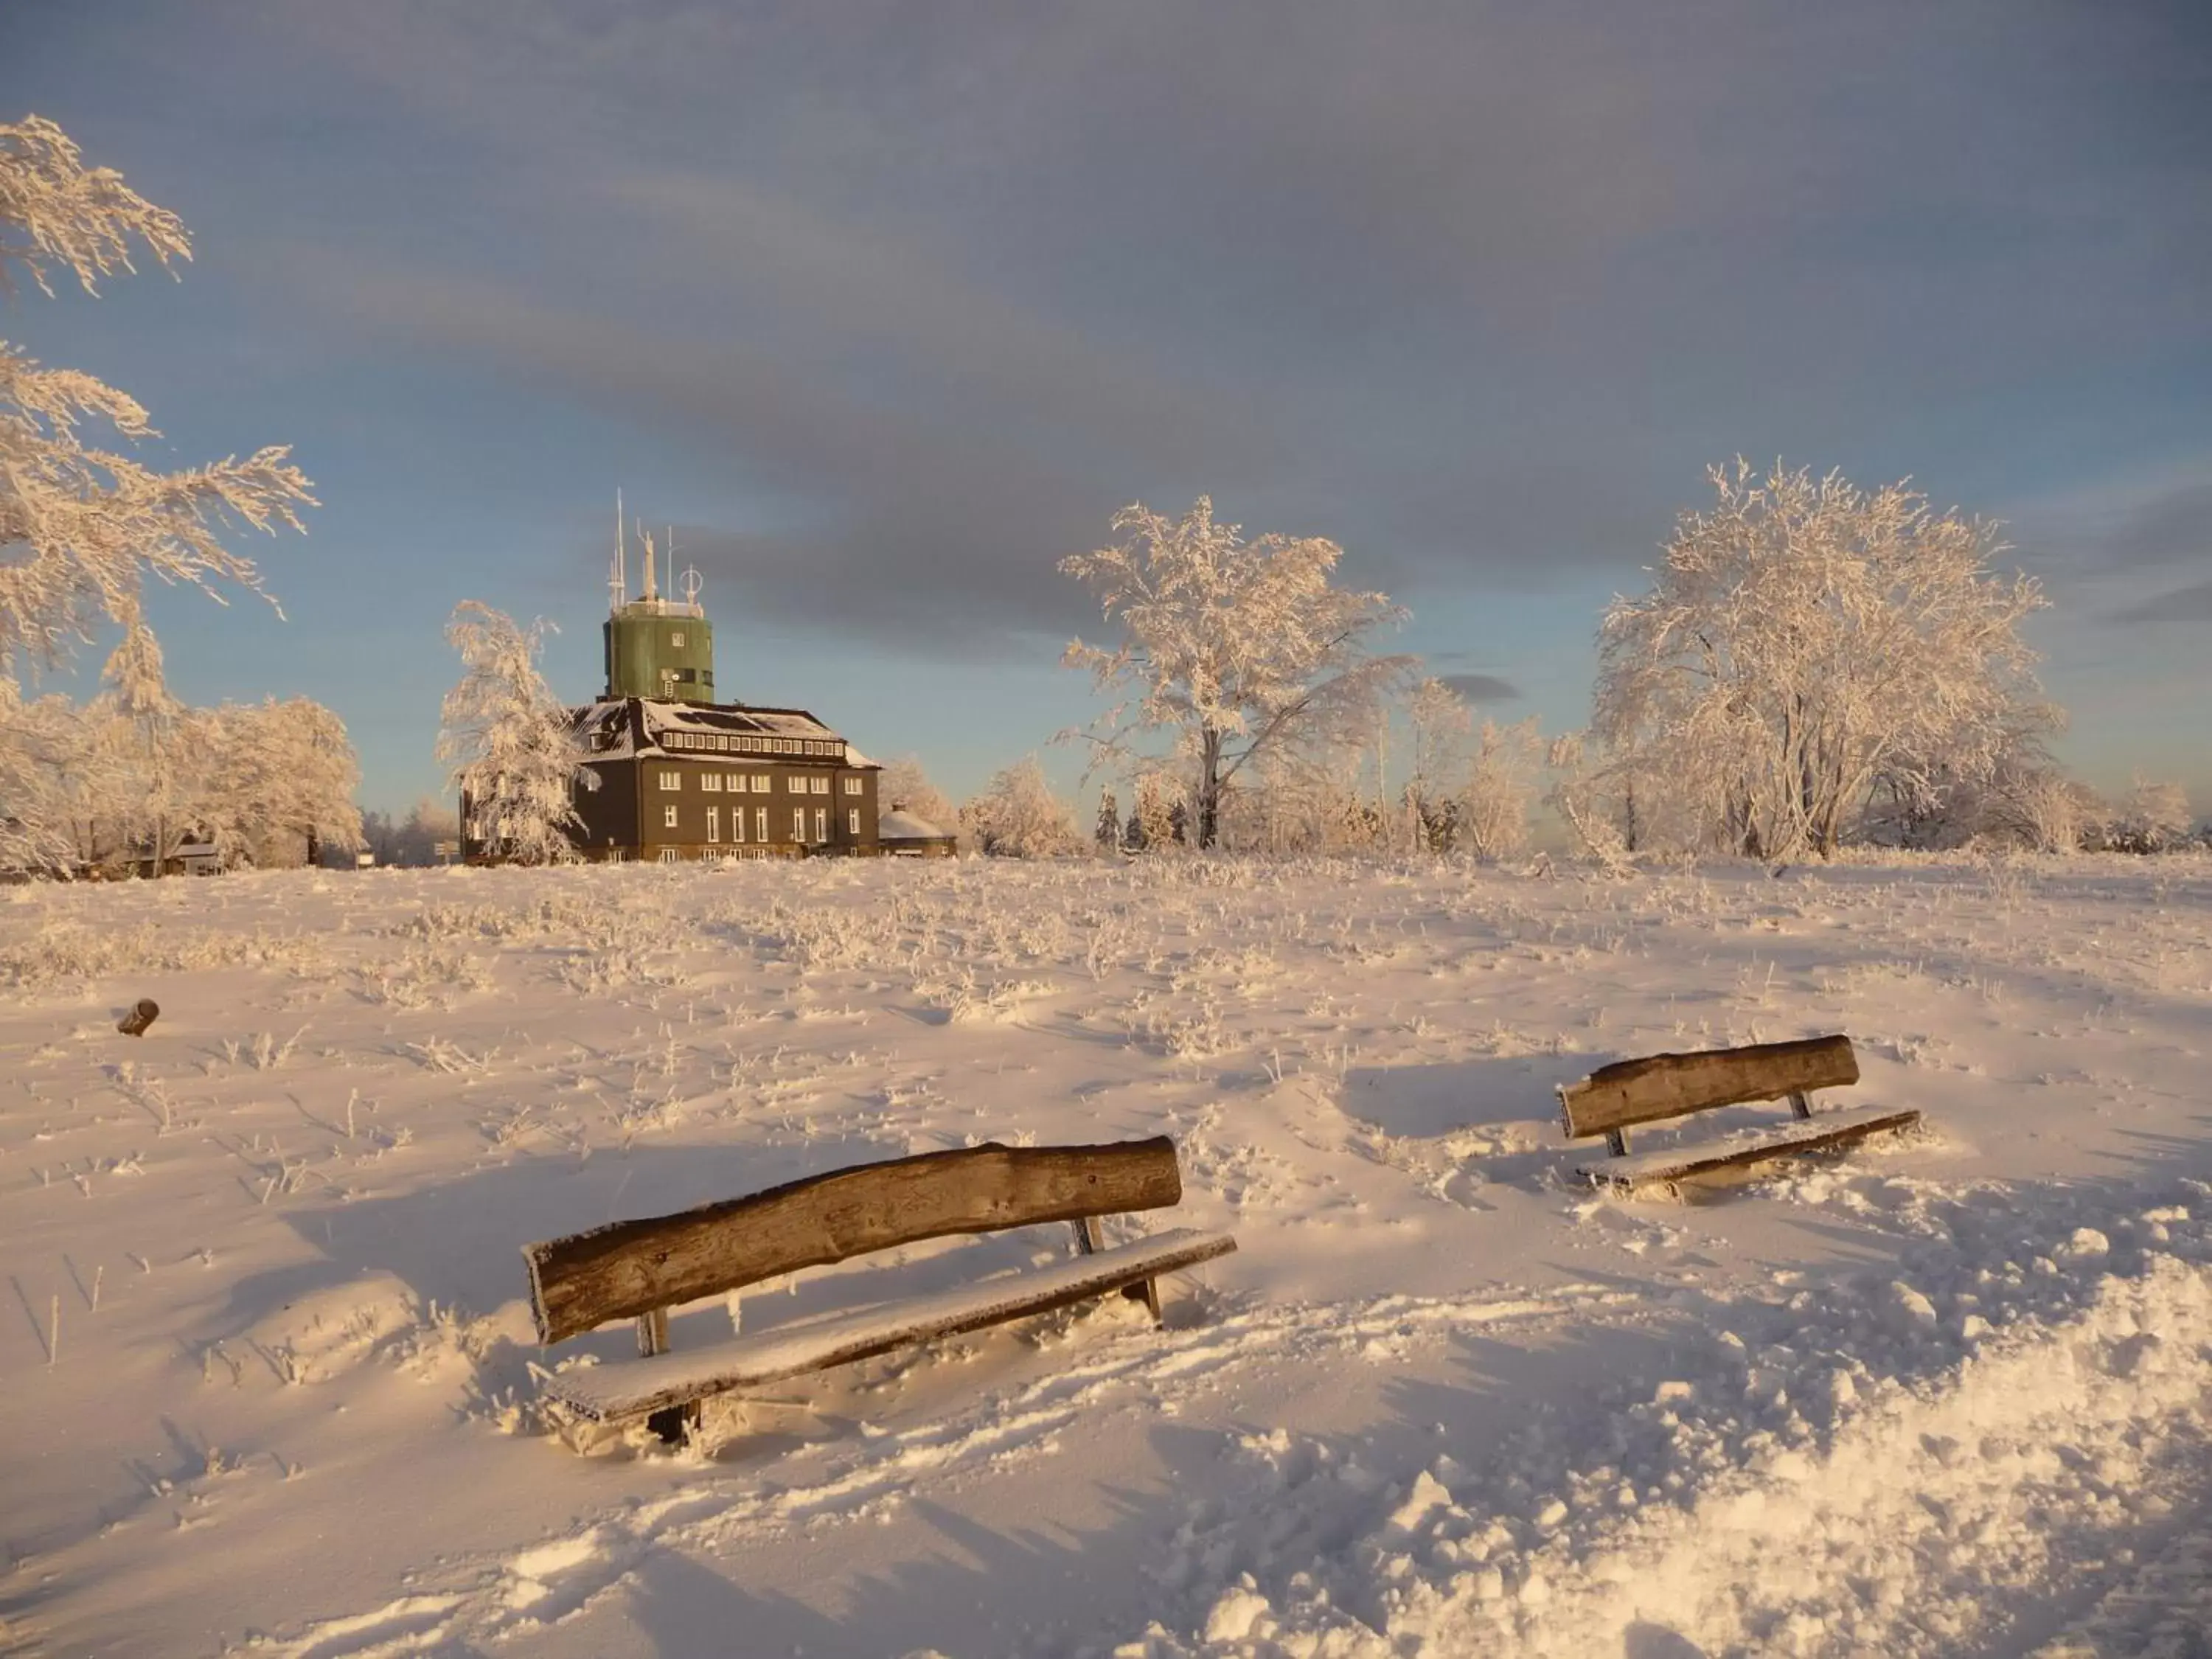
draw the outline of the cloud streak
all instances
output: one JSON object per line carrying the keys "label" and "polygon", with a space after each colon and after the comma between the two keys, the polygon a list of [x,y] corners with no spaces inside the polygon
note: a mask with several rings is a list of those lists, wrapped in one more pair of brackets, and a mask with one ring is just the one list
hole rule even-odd
{"label": "cloud streak", "polygon": [[1478,706],[1519,700],[1522,694],[1515,685],[1502,678],[1483,673],[1458,673],[1439,676],[1441,683],[1452,690],[1466,702]]}

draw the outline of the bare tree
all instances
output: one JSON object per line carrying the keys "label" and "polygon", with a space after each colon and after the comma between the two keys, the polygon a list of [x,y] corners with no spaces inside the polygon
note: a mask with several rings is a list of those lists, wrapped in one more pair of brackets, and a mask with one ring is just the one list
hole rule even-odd
{"label": "bare tree", "polygon": [[1106,548],[1064,558],[1059,568],[1090,586],[1108,620],[1121,623],[1124,641],[1111,650],[1073,640],[1063,656],[1068,666],[1090,668],[1099,688],[1124,688],[1133,695],[1086,732],[1105,758],[1127,759],[1133,735],[1171,733],[1176,757],[1190,772],[1194,843],[1206,849],[1217,842],[1224,789],[1254,758],[1343,722],[1366,720],[1383,694],[1409,670],[1410,658],[1370,656],[1364,641],[1376,628],[1404,616],[1382,593],[1348,592],[1330,584],[1342,550],[1327,539],[1271,534],[1247,543],[1237,526],[1215,523],[1211,499],[1203,497],[1179,520],[1133,504],[1115,515],[1111,527],[1124,538]]}
{"label": "bare tree", "polygon": [[1717,501],[1711,511],[1682,514],[1650,594],[1613,604],[1603,622],[1595,729],[1614,763],[1679,783],[1698,803],[1705,840],[1757,857],[1832,852],[1881,779],[1907,792],[1932,787],[1936,777],[1985,778],[2027,732],[2049,724],[2019,624],[2045,602],[2032,578],[1998,578],[1989,563],[2002,549],[1993,526],[1930,509],[1924,496],[1899,483],[1867,495],[1839,477],[1774,469],[1762,479],[1741,461],[1709,472]]}
{"label": "bare tree", "polygon": [[528,864],[570,861],[576,856],[570,830],[581,827],[573,796],[598,781],[582,762],[569,712],[554,696],[536,666],[545,624],[541,620],[526,630],[504,614],[471,599],[457,605],[446,632],[467,671],[443,701],[438,754],[466,801],[463,833],[495,860]]}
{"label": "bare tree", "polygon": [[[257,567],[222,544],[228,531],[301,528],[296,509],[313,503],[307,481],[281,446],[187,471],[161,474],[87,441],[87,427],[104,426],[131,442],[156,435],[145,410],[127,395],[81,372],[45,368],[10,347],[0,344],[0,676],[57,662],[100,621],[143,630],[142,590],[146,574],[197,586],[219,599],[218,583],[261,591]],[[13,267],[51,295],[50,274],[72,274],[88,294],[100,277],[130,267],[131,246],[142,243],[163,265],[190,256],[189,239],[177,216],[138,198],[112,170],[85,167],[76,147],[54,123],[34,116],[0,128],[0,290],[13,291]]]}

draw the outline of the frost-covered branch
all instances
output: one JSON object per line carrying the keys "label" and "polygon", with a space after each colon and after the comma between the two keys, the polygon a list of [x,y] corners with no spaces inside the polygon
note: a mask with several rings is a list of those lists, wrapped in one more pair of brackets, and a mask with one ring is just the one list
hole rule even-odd
{"label": "frost-covered branch", "polygon": [[[302,529],[298,509],[315,504],[308,481],[281,446],[185,471],[161,474],[94,441],[90,433],[103,428],[131,443],[155,434],[145,410],[126,394],[78,371],[45,368],[16,348],[0,341],[0,676],[57,663],[102,622],[130,630],[143,626],[142,589],[146,575],[198,586],[220,600],[222,583],[261,592],[255,564],[224,544],[235,532]],[[11,291],[15,266],[50,294],[49,274],[67,270],[89,292],[100,276],[131,267],[129,248],[141,242],[163,263],[190,256],[189,240],[176,216],[139,198],[110,170],[84,168],[76,147],[52,123],[33,117],[0,127],[0,290]]]}

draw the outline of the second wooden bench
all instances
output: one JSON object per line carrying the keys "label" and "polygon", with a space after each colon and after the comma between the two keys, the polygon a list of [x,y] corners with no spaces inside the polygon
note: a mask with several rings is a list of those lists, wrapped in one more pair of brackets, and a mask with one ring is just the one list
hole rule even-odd
{"label": "second wooden bench", "polygon": [[[1916,1127],[1922,1119],[1917,1109],[1876,1107],[1814,1113],[1808,1098],[1816,1089],[1856,1084],[1861,1076],[1850,1038],[1840,1035],[1692,1053],[1668,1053],[1611,1064],[1558,1091],[1565,1133],[1570,1140],[1605,1135],[1613,1158],[1606,1163],[1582,1165],[1577,1173],[1588,1184],[1626,1188],[1673,1188],[1679,1181],[1780,1158],[1838,1148],[1875,1134]],[[1792,1104],[1793,1121],[1750,1142],[1705,1143],[1633,1155],[1628,1146],[1629,1128],[1729,1105],[1785,1098]]]}

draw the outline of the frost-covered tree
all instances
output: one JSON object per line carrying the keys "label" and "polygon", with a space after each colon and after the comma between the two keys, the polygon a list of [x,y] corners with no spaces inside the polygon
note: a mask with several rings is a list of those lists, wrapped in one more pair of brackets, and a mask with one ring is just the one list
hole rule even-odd
{"label": "frost-covered tree", "polygon": [[428,796],[418,799],[404,818],[396,821],[388,812],[373,811],[363,813],[363,841],[381,866],[425,867],[441,861],[438,847],[459,842],[459,819],[449,807]]}
{"label": "frost-covered tree", "polygon": [[1118,805],[1114,791],[1109,787],[1102,790],[1098,812],[1094,826],[1093,842],[1102,853],[1117,852],[1121,848],[1123,835]]}
{"label": "frost-covered tree", "polygon": [[2003,550],[1992,525],[1930,509],[1924,496],[1900,483],[1863,493],[1838,476],[1774,469],[1762,478],[1741,460],[1709,473],[1717,499],[1711,510],[1682,514],[1649,595],[1615,600],[1604,618],[1595,728],[1613,763],[1645,776],[1671,780],[1697,803],[1703,840],[1755,857],[1832,852],[1881,781],[1906,793],[1990,775],[2025,732],[2049,724],[2020,624],[2045,602],[2033,579],[1996,575],[1990,561]]}
{"label": "frost-covered tree", "polygon": [[878,799],[885,809],[899,807],[948,832],[958,820],[958,811],[948,797],[930,780],[918,757],[907,754],[886,763],[878,781]]}
{"label": "frost-covered tree", "polygon": [[1179,814],[1182,814],[1182,790],[1176,780],[1157,769],[1148,769],[1140,772],[1135,781],[1135,799],[1125,830],[1125,843],[1133,850],[1158,852],[1168,850],[1181,840],[1176,831]]}
{"label": "frost-covered tree", "polygon": [[1063,856],[1080,850],[1083,844],[1071,808],[1053,792],[1036,759],[1033,755],[995,775],[980,794],[961,808],[959,820],[978,849],[988,855],[1032,858]]}
{"label": "frost-covered tree", "polygon": [[1463,807],[1460,798],[1468,781],[1474,736],[1473,715],[1463,696],[1441,680],[1426,677],[1413,687],[1405,711],[1412,734],[1412,773],[1403,792],[1404,804],[1416,822],[1421,842],[1428,850],[1448,854],[1460,843]]}
{"label": "frost-covered tree", "polygon": [[1410,659],[1370,655],[1367,636],[1404,615],[1381,593],[1349,592],[1330,583],[1342,549],[1327,539],[1271,534],[1247,542],[1237,526],[1216,523],[1208,497],[1178,520],[1133,504],[1115,515],[1111,527],[1123,538],[1103,549],[1062,559],[1059,568],[1091,588],[1108,621],[1121,623],[1123,642],[1111,650],[1073,640],[1063,661],[1091,671],[1096,684],[1132,694],[1086,733],[1103,757],[1125,758],[1131,737],[1165,732],[1192,780],[1190,812],[1196,846],[1211,848],[1217,842],[1224,793],[1242,769],[1273,749],[1310,738],[1337,723],[1367,721],[1381,697],[1407,672]]}
{"label": "frost-covered tree", "polygon": [[1536,778],[1544,754],[1536,720],[1533,717],[1507,726],[1487,720],[1482,722],[1465,787],[1461,796],[1459,844],[1479,858],[1494,860],[1512,857],[1528,846],[1530,811],[1538,794]]}
{"label": "frost-covered tree", "polygon": [[119,844],[120,827],[114,817],[128,800],[120,750],[78,703],[58,694],[26,700],[15,679],[0,673],[0,870],[66,878],[100,862],[101,832],[109,844]]}
{"label": "frost-covered tree", "polygon": [[570,860],[576,856],[570,831],[581,826],[573,803],[575,793],[598,781],[584,765],[568,710],[556,698],[539,672],[537,659],[547,624],[541,621],[525,629],[510,617],[475,600],[458,605],[446,630],[466,671],[443,701],[438,754],[465,799],[465,834],[494,860],[533,865]]}
{"label": "frost-covered tree", "polygon": [[351,851],[363,845],[362,821],[354,800],[360,777],[358,760],[342,720],[330,709],[304,697],[217,709],[210,735],[210,780],[202,819],[224,842],[264,869],[319,862],[325,846]]}
{"label": "frost-covered tree", "polygon": [[451,859],[460,840],[460,823],[457,814],[444,803],[427,796],[417,799],[398,830],[406,862],[427,866]]}
{"label": "frost-covered tree", "polygon": [[[92,440],[102,427],[131,443],[155,435],[145,410],[127,395],[83,373],[44,368],[9,346],[0,343],[0,676],[56,663],[101,623],[143,629],[141,599],[145,575],[198,586],[220,599],[219,584],[261,591],[255,564],[223,545],[228,532],[301,527],[296,509],[313,502],[307,481],[281,446],[180,472],[159,473]],[[176,216],[137,197],[112,169],[85,167],[76,147],[54,123],[33,116],[0,126],[0,290],[12,291],[16,270],[51,295],[50,276],[71,275],[90,294],[101,276],[131,269],[131,247],[141,244],[163,264],[190,257],[190,240]]]}

